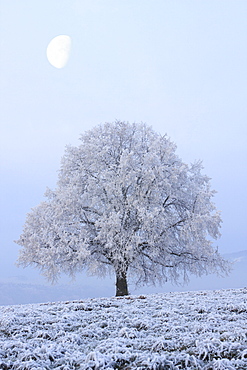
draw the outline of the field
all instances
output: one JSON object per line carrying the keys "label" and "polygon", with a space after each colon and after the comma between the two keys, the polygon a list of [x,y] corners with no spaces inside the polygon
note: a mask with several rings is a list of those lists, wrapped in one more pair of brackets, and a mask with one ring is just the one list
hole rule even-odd
{"label": "field", "polygon": [[143,296],[131,296],[123,298],[101,298],[78,301],[0,307],[0,369],[81,369],[85,370],[112,369],[148,369],[152,370],[175,369],[247,369],[247,288],[212,291],[204,291],[180,293],[171,293]]}

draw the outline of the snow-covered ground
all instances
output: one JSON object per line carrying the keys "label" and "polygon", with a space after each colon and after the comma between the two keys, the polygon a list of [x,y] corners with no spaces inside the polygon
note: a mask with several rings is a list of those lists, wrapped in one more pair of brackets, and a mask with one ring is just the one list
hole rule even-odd
{"label": "snow-covered ground", "polygon": [[213,291],[177,292],[144,296],[131,296],[123,298],[102,298],[65,302],[0,307],[0,369],[95,369],[151,369],[155,370],[172,369],[247,369],[247,288]]}

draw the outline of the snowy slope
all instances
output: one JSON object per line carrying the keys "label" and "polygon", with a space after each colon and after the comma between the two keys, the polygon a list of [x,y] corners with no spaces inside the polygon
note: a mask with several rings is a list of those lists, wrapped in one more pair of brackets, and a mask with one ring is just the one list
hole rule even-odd
{"label": "snowy slope", "polygon": [[235,290],[204,291],[160,294],[147,296],[133,296],[122,298],[102,298],[68,302],[0,307],[0,369],[95,369],[151,369],[155,370],[172,369],[247,369],[247,288]]}

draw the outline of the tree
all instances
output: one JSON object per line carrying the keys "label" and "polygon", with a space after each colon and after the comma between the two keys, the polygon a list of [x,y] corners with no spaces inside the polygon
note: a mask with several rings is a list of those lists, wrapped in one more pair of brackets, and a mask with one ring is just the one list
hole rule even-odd
{"label": "tree", "polygon": [[23,266],[32,265],[39,267],[44,275],[50,280],[56,280],[62,272],[72,275],[84,269],[93,274],[103,276],[107,273],[115,272],[116,278],[116,296],[128,295],[127,277],[135,278],[136,284],[163,283],[169,279],[177,283],[181,279],[187,281],[190,273],[200,276],[204,273],[228,272],[228,264],[219,254],[213,245],[213,240],[220,236],[219,230],[221,222],[220,216],[211,200],[215,192],[210,189],[209,178],[201,173],[202,167],[201,161],[188,166],[175,154],[176,146],[165,136],[160,135],[144,124],[131,124],[117,121],[98,126],[82,135],[80,147],[68,146],[62,159],[57,188],[46,192],[47,199],[35,208],[28,214],[23,233],[17,243],[23,247],[20,252],[18,263]]}

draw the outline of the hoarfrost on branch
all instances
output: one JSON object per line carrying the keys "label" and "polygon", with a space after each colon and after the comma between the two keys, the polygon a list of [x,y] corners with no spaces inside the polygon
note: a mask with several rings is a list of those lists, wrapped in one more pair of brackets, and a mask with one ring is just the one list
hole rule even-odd
{"label": "hoarfrost on branch", "polygon": [[200,161],[188,166],[176,155],[176,147],[167,136],[160,135],[144,124],[131,124],[118,121],[98,126],[82,135],[80,147],[68,146],[62,159],[57,188],[46,192],[47,200],[34,208],[28,216],[21,236],[17,243],[23,246],[19,258],[19,264],[26,266],[30,264],[38,266],[48,279],[55,280],[62,271],[71,275],[83,269],[100,276],[113,272],[116,274],[117,295],[128,295],[127,277],[134,278],[137,284],[144,284],[157,282],[188,280],[189,272],[200,276],[204,273],[228,271],[228,264],[220,257],[211,240],[220,237],[221,218],[212,201],[214,194],[210,187],[209,178],[201,173],[202,165]]}

